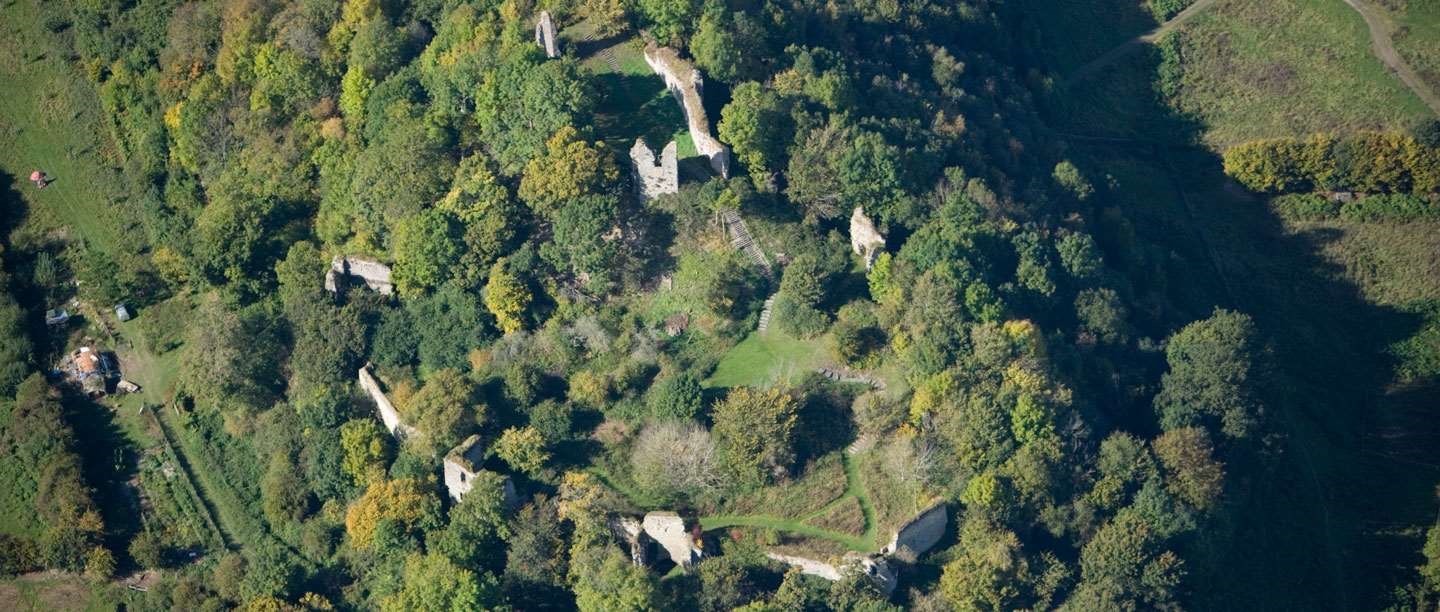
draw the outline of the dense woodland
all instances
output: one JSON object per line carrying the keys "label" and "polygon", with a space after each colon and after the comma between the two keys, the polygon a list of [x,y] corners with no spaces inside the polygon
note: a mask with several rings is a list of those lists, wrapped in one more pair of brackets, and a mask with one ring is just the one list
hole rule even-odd
{"label": "dense woodland", "polygon": [[[122,252],[104,253],[79,239],[30,247],[18,265],[7,250],[0,308],[0,390],[12,398],[0,446],[34,484],[41,536],[0,536],[0,572],[64,569],[100,580],[146,568],[165,570],[135,605],[145,609],[621,610],[1184,609],[1252,545],[1235,528],[1248,499],[1280,478],[1286,425],[1274,416],[1290,395],[1267,340],[1244,311],[1192,309],[1174,300],[1178,255],[1134,229],[1104,168],[1079,163],[1040,117],[1051,82],[1028,63],[1021,17],[1005,0],[822,3],[809,0],[135,0],[44,3],[44,24],[96,88],[126,194],[112,213],[126,220]],[[164,520],[108,530],[82,469],[70,423],[85,400],[43,380],[61,346],[32,321],[49,306],[73,297],[102,306],[127,301],[141,314],[128,333],[176,369],[162,409],[191,470],[216,469],[203,488],[224,525],[220,543]],[[733,514],[810,482],[847,479],[837,459],[859,438],[873,442],[873,472],[892,475],[853,514],[887,539],[891,519],[941,500],[952,517],[942,546],[898,568],[900,588],[888,596],[861,574],[830,583],[765,559],[764,547],[783,542],[837,558],[842,552],[765,527],[709,529],[705,561],[667,574],[634,565],[606,520],[663,508],[694,519]],[[715,131],[737,161],[729,179],[683,167],[679,193],[641,201],[624,154],[602,128],[617,86],[581,62],[591,48],[567,36],[564,56],[547,60],[532,31],[543,8],[563,31],[583,24],[605,39],[637,37],[677,49],[703,72]],[[1230,149],[1224,169],[1252,190],[1286,194],[1286,209],[1301,217],[1434,218],[1440,167],[1434,133],[1265,140]],[[818,349],[826,363],[883,378],[884,390],[803,372],[761,385],[708,385],[724,354],[751,334],[772,294],[774,330]],[[367,256],[393,265],[396,295],[322,286],[334,255]],[[474,433],[487,448],[483,472],[461,503],[444,495],[439,459]],[[735,253],[716,218],[729,209],[771,231],[771,271]],[[414,435],[395,441],[354,379],[370,363]],[[1424,568],[1398,600],[1432,606],[1440,583],[1440,531],[1432,531]],[[860,206],[888,241],[869,270],[848,244],[850,215]],[[1188,3],[1151,0],[1157,16],[1172,16]],[[1343,206],[1326,196],[1338,190],[1363,196]],[[678,313],[687,327],[666,333]]]}

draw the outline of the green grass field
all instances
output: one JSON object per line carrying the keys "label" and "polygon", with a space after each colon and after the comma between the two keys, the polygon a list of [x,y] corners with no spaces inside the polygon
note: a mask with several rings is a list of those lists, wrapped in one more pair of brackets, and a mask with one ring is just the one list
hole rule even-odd
{"label": "green grass field", "polygon": [[[113,162],[116,154],[108,139],[94,87],[61,58],[52,38],[40,28],[35,3],[11,2],[0,8],[0,91],[6,92],[0,96],[0,169],[14,176],[31,207],[25,225],[36,232],[68,227],[91,244],[118,259],[125,255],[126,215],[116,214],[118,202],[126,197],[124,183]],[[24,181],[33,169],[42,169],[57,180],[47,188],[39,191]]]}
{"label": "green grass field", "polygon": [[1332,131],[1404,128],[1416,119],[1430,117],[1430,111],[1372,53],[1368,29],[1360,15],[1340,1],[1290,0],[1222,0],[1172,35],[1179,37],[1184,81],[1175,104],[1180,111],[1206,124],[1205,142],[1220,147],[1258,138]]}
{"label": "green grass field", "polygon": [[769,330],[752,334],[729,351],[722,359],[705,384],[710,387],[731,387],[740,386],[765,387],[793,382],[821,366],[827,359],[823,338],[804,340],[792,337],[776,329],[773,325]]}

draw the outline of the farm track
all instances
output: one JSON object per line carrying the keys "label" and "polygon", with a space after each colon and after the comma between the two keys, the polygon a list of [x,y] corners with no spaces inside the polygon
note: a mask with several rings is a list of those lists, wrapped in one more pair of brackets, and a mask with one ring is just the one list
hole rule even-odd
{"label": "farm track", "polygon": [[1077,82],[1120,59],[1142,44],[1150,44],[1182,25],[1214,4],[1217,0],[1198,0],[1169,20],[1150,31],[1135,37],[1115,47],[1088,63],[1075,70],[1063,80],[1066,85]]}
{"label": "farm track", "polygon": [[1403,84],[1425,103],[1436,115],[1440,115],[1440,96],[1428,86],[1415,70],[1406,63],[1393,44],[1393,38],[1398,27],[1375,6],[1366,0],[1344,0],[1346,4],[1359,13],[1366,23],[1372,40],[1372,49],[1376,57],[1384,64],[1401,80]]}

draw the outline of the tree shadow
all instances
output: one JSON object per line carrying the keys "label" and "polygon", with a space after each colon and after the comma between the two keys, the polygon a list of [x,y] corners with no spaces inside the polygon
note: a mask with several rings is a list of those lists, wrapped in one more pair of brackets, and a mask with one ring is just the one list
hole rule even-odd
{"label": "tree shadow", "polygon": [[603,38],[576,40],[564,40],[574,51],[575,55],[581,58],[588,58],[603,50],[614,46],[631,37],[632,33],[622,31]]}
{"label": "tree shadow", "polygon": [[674,97],[669,94],[658,76],[607,73],[595,76],[602,93],[602,100],[594,121],[598,133],[604,141],[625,156],[637,138],[643,138],[658,158],[664,147],[686,128],[683,112]]}
{"label": "tree shadow", "polygon": [[[1120,180],[1147,188],[1146,200],[1120,198],[1127,186],[1100,196],[1089,213],[1102,244],[1107,242],[1106,207],[1121,211],[1131,242],[1111,240],[1106,255],[1136,299],[1135,326],[1157,339],[1221,306],[1250,314],[1270,348],[1275,374],[1265,391],[1271,435],[1265,456],[1237,451],[1227,453],[1228,504],[1194,541],[1180,543],[1191,570],[1192,605],[1202,608],[1381,608],[1394,586],[1411,582],[1422,542],[1414,534],[1435,521],[1434,483],[1440,478],[1440,429],[1434,424],[1436,380],[1396,391],[1390,346],[1414,334],[1422,323],[1420,316],[1368,301],[1340,264],[1325,258],[1324,249],[1342,236],[1337,229],[1292,231],[1265,203],[1226,177],[1217,154],[1196,144],[1205,126],[1172,110],[1153,87],[1160,56],[1153,47],[1138,47],[1111,68],[1056,92],[1044,103],[1044,117],[1057,137],[1068,142],[1070,157],[1097,178],[1123,165]],[[1110,403],[1097,408],[1114,422],[1124,424],[1147,412],[1152,391],[1143,394],[1095,393]],[[1132,354],[1123,358],[1139,363],[1156,358]]]}
{"label": "tree shadow", "polygon": [[66,420],[74,430],[77,441],[76,450],[82,457],[85,480],[93,489],[96,503],[100,509],[106,528],[106,545],[123,560],[130,539],[143,527],[138,492],[132,481],[138,477],[139,452],[117,422],[115,411],[82,394],[66,389],[62,398]]}

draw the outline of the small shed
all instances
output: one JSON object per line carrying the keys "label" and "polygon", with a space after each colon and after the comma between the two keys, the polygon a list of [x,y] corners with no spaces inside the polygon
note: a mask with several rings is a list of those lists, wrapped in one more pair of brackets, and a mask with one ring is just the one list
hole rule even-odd
{"label": "small shed", "polygon": [[50,309],[46,311],[45,321],[47,326],[60,326],[66,324],[70,318],[70,314],[64,309]]}
{"label": "small shed", "polygon": [[116,305],[114,309],[115,314],[118,320],[122,322],[128,321],[132,319],[132,314],[125,304],[121,303]]}

